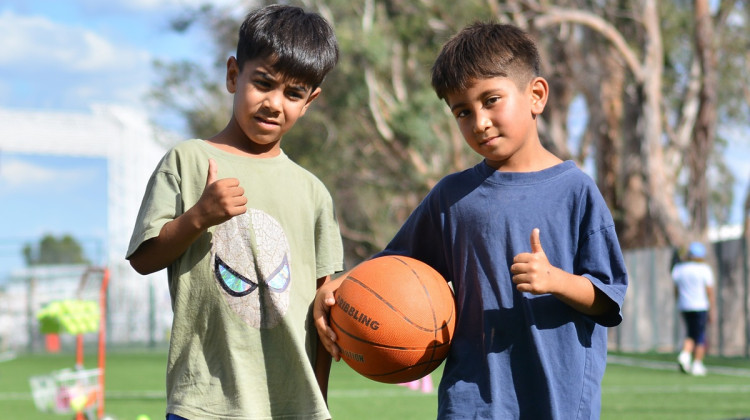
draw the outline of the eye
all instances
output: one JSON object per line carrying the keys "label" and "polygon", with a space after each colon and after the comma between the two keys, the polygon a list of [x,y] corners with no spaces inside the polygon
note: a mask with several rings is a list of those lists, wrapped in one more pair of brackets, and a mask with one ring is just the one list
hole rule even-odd
{"label": "eye", "polygon": [[468,110],[460,109],[458,109],[454,111],[454,116],[456,119],[460,119],[466,117],[470,114]]}
{"label": "eye", "polygon": [[279,293],[284,291],[290,283],[290,268],[287,257],[284,256],[283,260],[277,268],[269,277],[267,281],[268,287],[272,290]]}
{"label": "eye", "polygon": [[268,90],[272,87],[271,83],[266,80],[262,79],[258,79],[254,81],[254,85],[260,89],[264,90]]}
{"label": "eye", "polygon": [[287,95],[290,99],[295,100],[301,100],[303,97],[303,95],[295,91],[291,92],[288,92]]}
{"label": "eye", "polygon": [[500,100],[500,97],[498,96],[491,96],[493,97],[489,97],[485,102],[485,106],[490,106],[494,104]]}
{"label": "eye", "polygon": [[223,289],[232,296],[239,297],[247,295],[254,291],[258,287],[257,283],[253,282],[235,271],[217,256],[215,258],[215,262],[214,269],[216,277]]}

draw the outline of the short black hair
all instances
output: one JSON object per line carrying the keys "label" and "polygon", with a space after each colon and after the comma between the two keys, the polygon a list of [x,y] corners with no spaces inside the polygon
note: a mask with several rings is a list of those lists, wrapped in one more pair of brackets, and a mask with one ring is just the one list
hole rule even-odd
{"label": "short black hair", "polygon": [[477,22],[466,27],[446,42],[432,67],[432,86],[440,99],[445,99],[446,95],[467,89],[473,80],[495,77],[507,77],[512,79],[517,85],[521,86],[540,74],[540,57],[534,41],[521,29],[513,25],[490,22]]}
{"label": "short black hair", "polygon": [[307,12],[299,7],[279,5],[272,5],[257,9],[249,13],[240,27],[236,58],[241,71],[246,62],[258,58],[267,59],[274,70],[293,80],[301,82],[314,88],[320,85],[327,74],[336,65],[339,55],[338,43],[331,25],[321,16],[315,13]]}

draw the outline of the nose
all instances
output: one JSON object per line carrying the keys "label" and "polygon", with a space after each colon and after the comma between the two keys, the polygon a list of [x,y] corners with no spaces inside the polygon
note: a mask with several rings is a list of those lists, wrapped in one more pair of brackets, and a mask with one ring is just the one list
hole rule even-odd
{"label": "nose", "polygon": [[263,102],[263,106],[270,111],[276,113],[280,112],[282,107],[283,99],[283,92],[275,89],[270,91],[266,94]]}
{"label": "nose", "polygon": [[484,133],[492,124],[490,118],[483,112],[476,112],[473,126],[474,126],[474,133],[479,134]]}

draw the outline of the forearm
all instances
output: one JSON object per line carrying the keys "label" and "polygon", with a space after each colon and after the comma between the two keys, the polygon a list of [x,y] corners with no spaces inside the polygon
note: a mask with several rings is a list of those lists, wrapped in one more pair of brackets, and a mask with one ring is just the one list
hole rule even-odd
{"label": "forearm", "polygon": [[332,361],[332,357],[323,345],[322,341],[318,337],[317,343],[316,356],[314,370],[319,387],[324,398],[327,402],[327,392]]}
{"label": "forearm", "polygon": [[192,212],[189,210],[163,226],[158,236],[145,241],[129,258],[131,266],[139,273],[145,275],[155,272],[167,267],[179,257],[205,230]]}
{"label": "forearm", "polygon": [[555,267],[556,272],[555,275],[560,277],[556,283],[560,286],[553,290],[552,294],[562,301],[576,310],[586,315],[593,316],[601,315],[613,310],[614,303],[602,292],[594,286],[592,282],[585,277],[568,273]]}
{"label": "forearm", "polygon": [[[324,398],[327,403],[327,392],[331,366],[332,362],[332,358],[319,337],[317,337],[316,354],[314,366],[314,370],[317,381]],[[320,291],[320,287],[325,283],[330,281],[330,276],[328,276],[317,279],[317,291]]]}

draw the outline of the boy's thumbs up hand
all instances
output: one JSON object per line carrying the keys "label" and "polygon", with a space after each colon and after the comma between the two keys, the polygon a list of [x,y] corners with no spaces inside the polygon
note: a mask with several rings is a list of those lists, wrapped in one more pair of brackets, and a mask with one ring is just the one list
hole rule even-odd
{"label": "boy's thumbs up hand", "polygon": [[[540,229],[536,228],[532,230],[530,240],[531,248],[533,254],[539,253],[544,254],[540,239]],[[546,259],[546,253],[545,256]]]}
{"label": "boy's thumbs up hand", "polygon": [[534,294],[539,294],[554,293],[556,284],[556,279],[555,274],[558,269],[552,266],[549,262],[543,249],[540,239],[540,232],[538,228],[533,229],[530,237],[531,253],[522,253],[515,256],[511,268],[512,280],[520,292],[528,292]]}
{"label": "boy's thumbs up hand", "polygon": [[246,212],[247,199],[244,195],[244,189],[239,185],[239,181],[235,178],[230,178],[218,179],[218,166],[213,159],[209,159],[208,164],[208,169],[205,188],[199,200],[195,206],[200,221],[199,225],[204,229],[221,223],[235,216]]}
{"label": "boy's thumbs up hand", "polygon": [[208,163],[209,165],[207,173],[206,187],[207,187],[215,182],[217,178],[217,173],[218,169],[214,159],[209,159]]}

